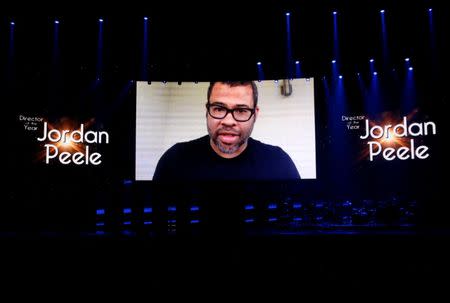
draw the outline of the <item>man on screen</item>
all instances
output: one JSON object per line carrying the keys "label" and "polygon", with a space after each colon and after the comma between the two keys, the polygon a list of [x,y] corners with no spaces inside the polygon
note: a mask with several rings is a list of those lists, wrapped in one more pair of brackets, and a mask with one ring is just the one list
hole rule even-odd
{"label": "man on screen", "polygon": [[278,180],[301,179],[291,157],[279,147],[265,144],[250,137],[259,112],[257,87],[253,81],[246,82],[211,82],[207,93],[206,116],[208,135],[188,142],[177,143],[165,152],[158,162],[153,178],[156,181],[226,180]]}

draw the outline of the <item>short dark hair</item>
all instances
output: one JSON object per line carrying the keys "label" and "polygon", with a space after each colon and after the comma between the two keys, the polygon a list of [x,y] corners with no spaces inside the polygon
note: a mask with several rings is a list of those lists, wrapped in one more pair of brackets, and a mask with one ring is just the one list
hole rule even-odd
{"label": "short dark hair", "polygon": [[254,104],[254,108],[256,108],[258,101],[258,92],[257,87],[254,81],[211,81],[209,87],[208,86],[207,98],[208,104],[210,100],[210,96],[213,88],[216,83],[223,83],[229,85],[230,87],[241,86],[245,86],[250,85],[252,88],[252,92]]}

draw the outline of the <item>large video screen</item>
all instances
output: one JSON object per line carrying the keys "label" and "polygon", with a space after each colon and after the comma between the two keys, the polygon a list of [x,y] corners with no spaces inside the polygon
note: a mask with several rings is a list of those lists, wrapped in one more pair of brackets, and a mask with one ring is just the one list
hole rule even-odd
{"label": "large video screen", "polygon": [[[298,78],[300,79],[281,80],[252,81],[254,88],[246,82],[227,83],[217,82],[210,88],[211,82],[152,82],[136,82],[136,149],[135,176],[136,180],[153,180],[159,173],[163,160],[171,171],[166,177],[181,180],[226,178],[224,179],[262,179],[266,180],[285,179],[316,179],[316,152],[314,86],[314,78]],[[253,163],[241,171],[239,167],[244,161]],[[254,95],[245,95],[246,91],[250,94],[257,93],[257,103],[255,107]],[[209,173],[215,170],[224,177]],[[227,170],[224,166],[228,166],[236,172]],[[208,89],[212,90],[208,101]],[[251,174],[245,170],[253,170]]]}

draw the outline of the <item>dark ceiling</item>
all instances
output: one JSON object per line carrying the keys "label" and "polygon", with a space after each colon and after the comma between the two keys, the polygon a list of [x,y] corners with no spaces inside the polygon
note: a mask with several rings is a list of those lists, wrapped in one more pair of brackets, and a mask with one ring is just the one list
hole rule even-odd
{"label": "dark ceiling", "polygon": [[[126,79],[183,81],[206,80],[217,78],[257,78],[256,62],[261,61],[266,79],[286,78],[287,74],[286,12],[290,12],[292,60],[300,60],[303,74],[307,76],[321,76],[330,72],[330,62],[334,58],[333,23],[332,13],[335,9],[338,13],[339,61],[341,74],[367,70],[369,58],[374,58],[379,67],[394,68],[403,64],[405,56],[410,58],[415,67],[427,67],[433,62],[439,66],[445,65],[444,57],[449,51],[449,10],[436,2],[426,1],[274,1],[260,2],[254,6],[241,6],[239,2],[217,2],[200,5],[191,2],[180,5],[172,2],[144,5],[133,0],[116,4],[98,2],[94,5],[87,1],[74,2],[21,5],[16,3],[2,9],[0,32],[2,66],[27,79],[48,75],[56,70],[68,77],[84,75],[91,77],[97,76],[100,68],[102,77],[117,77]],[[381,35],[380,9],[385,9],[387,47],[389,58],[384,57]],[[98,41],[99,17],[104,18],[103,29],[103,46],[99,63]],[[144,16],[148,16],[148,51],[143,54]],[[428,10],[431,6],[433,10],[434,33],[430,33]],[[11,52],[10,21],[14,21],[14,48]],[[58,38],[55,45],[54,19],[60,20]]]}

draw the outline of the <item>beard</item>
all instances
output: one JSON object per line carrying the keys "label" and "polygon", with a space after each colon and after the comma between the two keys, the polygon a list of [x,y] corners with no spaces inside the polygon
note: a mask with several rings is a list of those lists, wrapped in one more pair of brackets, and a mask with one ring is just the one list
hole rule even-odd
{"label": "beard", "polygon": [[216,136],[212,137],[213,142],[222,153],[227,154],[232,154],[239,150],[240,147],[245,144],[248,138],[245,140],[240,139],[236,144],[227,145],[223,144],[222,143],[218,138],[218,135],[214,135]]}
{"label": "beard", "polygon": [[[208,132],[210,137],[212,141],[221,152],[225,154],[232,154],[239,150],[239,148],[247,142],[252,132],[253,128],[253,122],[250,127],[240,132],[235,130],[231,128],[227,128],[223,127],[219,128],[214,131],[208,126]],[[231,134],[237,137],[236,142],[229,144],[222,142],[218,137],[223,134]]]}

